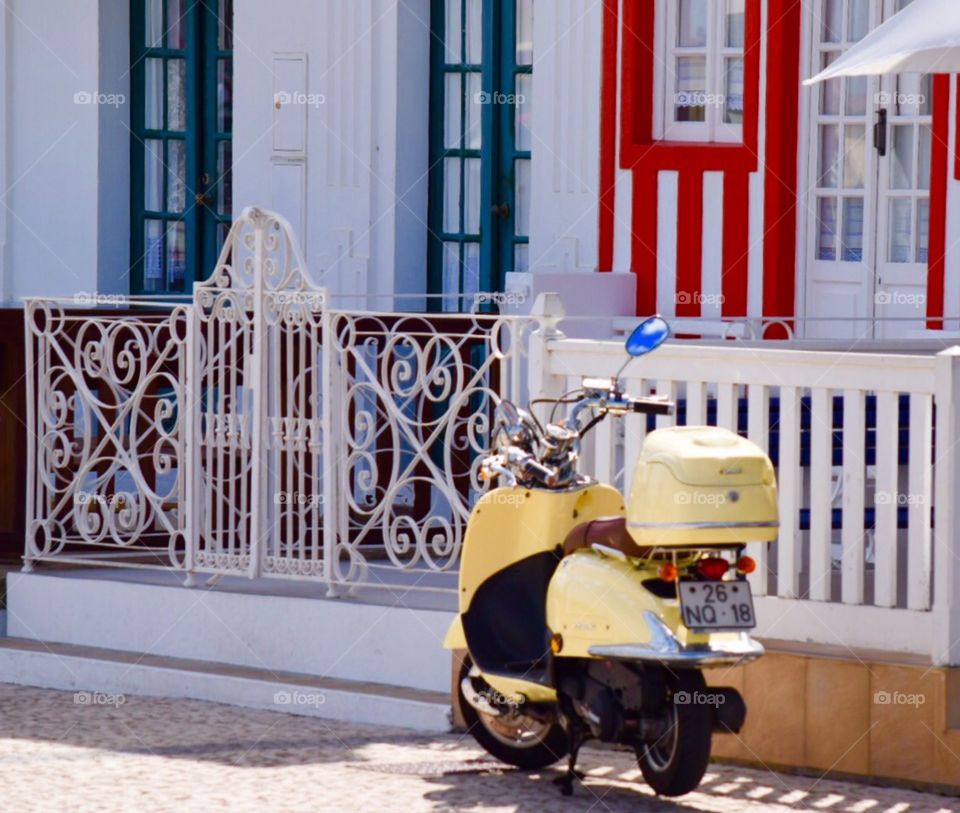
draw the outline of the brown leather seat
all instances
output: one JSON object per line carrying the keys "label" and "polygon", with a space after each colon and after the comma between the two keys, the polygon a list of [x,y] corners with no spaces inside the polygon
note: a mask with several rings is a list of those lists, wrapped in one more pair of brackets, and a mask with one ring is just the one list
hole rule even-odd
{"label": "brown leather seat", "polygon": [[632,557],[646,558],[652,549],[639,547],[634,541],[627,530],[625,517],[603,517],[576,526],[567,536],[563,546],[564,557],[580,549],[589,548],[592,544],[597,544],[620,551],[626,555]]}

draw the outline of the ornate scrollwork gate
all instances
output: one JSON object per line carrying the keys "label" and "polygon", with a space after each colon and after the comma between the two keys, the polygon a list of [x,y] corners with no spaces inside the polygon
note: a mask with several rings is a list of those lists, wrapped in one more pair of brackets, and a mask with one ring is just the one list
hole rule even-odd
{"label": "ornate scrollwork gate", "polygon": [[493,315],[371,313],[331,309],[326,292],[310,276],[289,225],[277,215],[249,208],[235,221],[212,276],[196,287],[191,302],[129,301],[136,310],[76,313],[51,300],[29,300],[27,310],[30,379],[31,479],[26,563],[48,560],[172,568],[199,573],[317,579],[335,587],[378,583],[437,590],[451,587],[470,506],[487,485],[478,478],[478,457],[488,446],[492,410],[499,398],[519,394],[524,343],[533,320]]}

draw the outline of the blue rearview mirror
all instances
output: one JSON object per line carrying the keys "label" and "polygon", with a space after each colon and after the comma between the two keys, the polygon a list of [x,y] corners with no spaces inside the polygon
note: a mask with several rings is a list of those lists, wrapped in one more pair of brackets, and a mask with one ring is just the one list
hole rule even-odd
{"label": "blue rearview mirror", "polygon": [[667,322],[661,316],[654,316],[647,319],[637,326],[628,338],[625,344],[626,349],[631,357],[638,357],[649,353],[657,348],[672,334]]}

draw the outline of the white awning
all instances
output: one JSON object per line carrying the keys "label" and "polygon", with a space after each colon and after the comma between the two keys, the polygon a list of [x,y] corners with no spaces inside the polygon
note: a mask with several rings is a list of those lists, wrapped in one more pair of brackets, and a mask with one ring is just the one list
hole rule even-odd
{"label": "white awning", "polygon": [[915,0],[911,4],[854,45],[822,72],[803,83],[808,85],[836,77],[918,72],[927,73],[960,73],[960,0]]}

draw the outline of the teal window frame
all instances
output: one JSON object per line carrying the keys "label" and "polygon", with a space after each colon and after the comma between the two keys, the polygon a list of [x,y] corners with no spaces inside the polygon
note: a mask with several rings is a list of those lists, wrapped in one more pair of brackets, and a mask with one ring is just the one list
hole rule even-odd
{"label": "teal window frame", "polygon": [[[194,283],[210,275],[232,217],[232,172],[217,172],[218,145],[230,143],[232,160],[232,49],[222,45],[232,46],[232,19],[221,29],[218,23],[221,14],[232,16],[232,0],[188,0],[184,6],[182,47],[171,47],[166,37],[171,27],[169,0],[161,0],[161,45],[147,45],[148,0],[131,0],[131,123],[131,197],[130,292],[134,295],[190,292]],[[169,104],[169,61],[184,60],[185,127],[182,131],[171,127]],[[162,126],[147,128],[147,69],[151,60],[161,60]],[[148,286],[146,276],[149,247],[145,232],[147,221],[161,222],[160,266],[161,274],[159,284]],[[159,191],[160,209],[148,208],[146,166],[149,143],[161,142]],[[171,143],[181,143],[184,155],[183,210],[171,206]],[[168,244],[179,223],[183,230],[182,272],[179,279],[172,279]],[[222,59],[228,61],[230,99],[222,98],[217,69]],[[218,98],[229,113],[229,127],[220,127]],[[223,31],[229,42],[220,41]]]}

